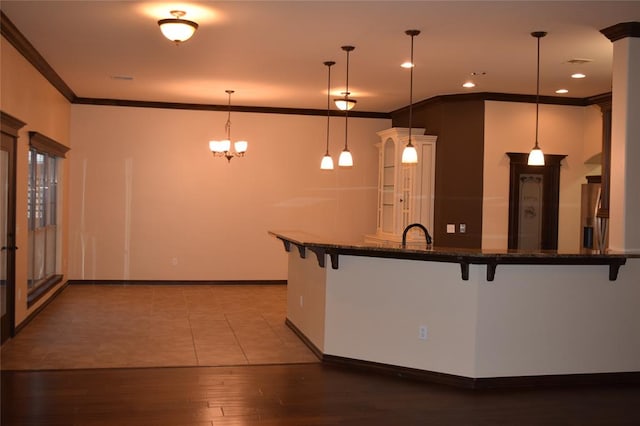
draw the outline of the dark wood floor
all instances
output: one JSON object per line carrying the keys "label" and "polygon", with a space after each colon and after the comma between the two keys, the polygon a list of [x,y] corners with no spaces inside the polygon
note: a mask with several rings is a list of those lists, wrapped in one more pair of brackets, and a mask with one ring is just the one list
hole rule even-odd
{"label": "dark wood floor", "polygon": [[152,426],[181,425],[449,425],[640,425],[640,386],[611,386],[475,391],[350,370],[341,367],[317,364],[304,364],[251,366],[73,370],[63,371],[2,371],[2,425],[119,425],[148,425]]}

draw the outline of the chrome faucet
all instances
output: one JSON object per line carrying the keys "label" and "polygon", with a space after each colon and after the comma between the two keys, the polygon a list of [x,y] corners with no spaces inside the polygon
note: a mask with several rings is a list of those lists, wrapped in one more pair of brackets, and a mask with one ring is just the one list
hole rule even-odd
{"label": "chrome faucet", "polygon": [[408,232],[411,228],[416,227],[421,228],[425,236],[426,241],[426,245],[429,246],[432,244],[432,238],[427,229],[425,226],[419,223],[414,223],[409,225],[404,229],[402,237],[402,247],[406,247],[406,237]]}

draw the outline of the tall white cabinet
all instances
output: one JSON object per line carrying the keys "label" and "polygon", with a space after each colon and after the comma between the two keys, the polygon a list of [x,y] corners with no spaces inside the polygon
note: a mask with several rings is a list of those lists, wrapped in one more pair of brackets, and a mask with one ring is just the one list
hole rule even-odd
{"label": "tall white cabinet", "polygon": [[[380,142],[375,145],[379,151],[378,197],[376,234],[366,236],[366,241],[390,241],[397,242],[402,240],[402,234],[406,226],[412,223],[422,223],[433,236],[434,199],[435,183],[436,136],[425,135],[425,129],[412,129],[412,144],[416,147],[418,154],[418,164],[406,165],[401,163],[402,152],[409,140],[409,129],[393,127],[376,133],[380,138]],[[418,231],[417,235],[409,234],[408,240],[424,240],[422,234]]]}

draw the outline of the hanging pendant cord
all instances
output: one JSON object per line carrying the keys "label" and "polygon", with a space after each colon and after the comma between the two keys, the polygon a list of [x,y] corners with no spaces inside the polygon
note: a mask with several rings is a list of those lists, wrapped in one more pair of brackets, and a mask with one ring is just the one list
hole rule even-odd
{"label": "hanging pendant cord", "polygon": [[412,138],[411,134],[412,132],[412,116],[413,104],[412,100],[413,86],[413,73],[414,65],[414,36],[412,33],[411,38],[411,49],[410,60],[411,64],[410,71],[410,88],[409,111],[409,133],[408,146],[412,146],[411,142]]}
{"label": "hanging pendant cord", "polygon": [[331,66],[336,63],[332,61],[328,61],[324,63],[328,68],[328,73],[327,96],[327,127],[326,152],[326,156],[330,155],[329,154],[329,142],[330,120],[330,93],[331,71]]}
{"label": "hanging pendant cord", "polygon": [[227,138],[230,142],[231,140],[230,134],[231,124],[230,118],[231,110],[230,101],[232,92],[234,91],[228,90],[227,89],[228,97],[228,118],[225,127],[227,134]]}
{"label": "hanging pendant cord", "polygon": [[539,111],[539,102],[540,80],[540,37],[537,37],[537,77],[536,100],[536,117],[535,140],[535,148],[538,149],[538,133]]}
{"label": "hanging pendant cord", "polygon": [[[346,65],[347,69],[346,78],[345,104],[346,105],[348,105],[349,88],[349,54],[350,50],[346,50],[347,52],[347,58]],[[345,146],[344,151],[348,150],[348,108],[346,108],[345,111]]]}

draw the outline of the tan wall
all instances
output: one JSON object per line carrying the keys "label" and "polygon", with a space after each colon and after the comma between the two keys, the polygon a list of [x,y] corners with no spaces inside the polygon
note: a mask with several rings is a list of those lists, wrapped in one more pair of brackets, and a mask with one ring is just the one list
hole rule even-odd
{"label": "tan wall", "polygon": [[[1,64],[1,99],[0,110],[13,116],[27,124],[20,131],[17,147],[16,190],[16,244],[20,249],[16,251],[16,289],[15,324],[19,325],[30,313],[46,301],[45,297],[27,310],[27,265],[28,243],[27,198],[29,131],[36,131],[65,145],[70,146],[69,130],[70,120],[70,103],[2,37],[0,46]],[[60,264],[60,272],[67,277],[67,234],[63,232]],[[70,161],[65,159],[62,170],[62,199],[68,195],[68,168]],[[68,209],[63,201],[61,220],[63,230],[68,228]],[[72,150],[67,157],[72,157]]]}
{"label": "tan wall", "polygon": [[[390,126],[390,119],[349,119],[349,147],[354,156],[355,167],[350,170],[320,171],[319,162],[324,153],[326,117],[246,113],[232,113],[232,138],[245,138],[250,142],[247,157],[230,161],[213,157],[208,149],[208,140],[224,136],[225,112],[217,112],[79,105],[73,105],[71,138],[75,142],[71,176],[70,278],[75,279],[160,280],[222,280],[287,279],[287,263],[280,242],[267,234],[267,230],[302,230],[333,238],[357,238],[375,231],[377,165],[376,132]],[[344,119],[335,117],[332,121],[331,151],[335,160],[344,143]]]}
{"label": "tan wall", "polygon": [[[558,249],[562,251],[575,251],[580,249],[580,208],[581,184],[586,183],[585,175],[599,173],[599,167],[583,163],[589,155],[593,155],[597,139],[601,140],[601,127],[597,123],[602,117],[591,107],[579,107],[552,105],[540,105],[539,143],[545,154],[563,154],[568,156],[562,161],[560,180],[560,196],[558,242]],[[483,201],[483,249],[506,249],[508,244],[509,173],[510,163],[506,152],[530,152],[535,140],[535,104],[488,101],[485,104],[485,135]]]}

